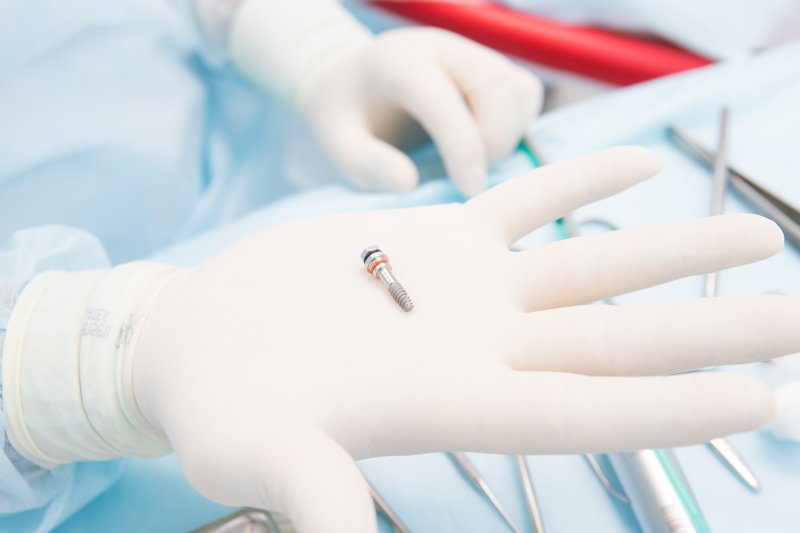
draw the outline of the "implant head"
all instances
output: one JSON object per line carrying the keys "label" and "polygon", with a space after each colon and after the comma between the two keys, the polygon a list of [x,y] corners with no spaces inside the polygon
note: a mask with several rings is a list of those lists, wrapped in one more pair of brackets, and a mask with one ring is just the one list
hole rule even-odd
{"label": "implant head", "polygon": [[376,245],[370,245],[365,248],[361,253],[361,257],[362,261],[366,264],[368,257],[372,254],[377,252],[381,252],[380,248]]}
{"label": "implant head", "polygon": [[361,258],[369,272],[377,277],[379,273],[379,270],[387,270],[391,271],[391,266],[389,262],[389,258],[378,246],[373,245],[364,249],[361,254]]}

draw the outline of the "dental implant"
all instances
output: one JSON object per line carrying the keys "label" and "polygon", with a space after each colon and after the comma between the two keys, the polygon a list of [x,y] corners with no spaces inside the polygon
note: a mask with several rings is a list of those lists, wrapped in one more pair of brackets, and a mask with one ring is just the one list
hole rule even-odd
{"label": "dental implant", "polygon": [[365,248],[361,253],[361,258],[365,265],[368,272],[382,281],[389,291],[392,297],[405,312],[411,311],[414,307],[413,303],[404,288],[393,275],[389,257],[374,244]]}

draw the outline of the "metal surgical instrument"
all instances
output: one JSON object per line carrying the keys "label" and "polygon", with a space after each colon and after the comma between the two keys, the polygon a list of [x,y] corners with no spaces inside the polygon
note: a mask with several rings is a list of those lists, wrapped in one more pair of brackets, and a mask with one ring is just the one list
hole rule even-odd
{"label": "metal surgical instrument", "polygon": [[620,502],[627,505],[631,503],[630,499],[624,494],[614,487],[606,474],[603,470],[598,461],[596,455],[592,453],[583,454],[596,476],[608,493]]}
{"label": "metal surgical instrument", "polygon": [[[717,216],[722,214],[724,198],[727,187],[727,155],[728,133],[729,109],[726,107],[721,110],[719,126],[719,137],[717,149],[713,164],[713,186],[710,213],[711,216]],[[704,284],[704,297],[715,297],[717,294],[717,272],[706,273]]]}
{"label": "metal surgical instrument", "polygon": [[481,475],[475,466],[467,457],[464,453],[458,452],[448,452],[447,455],[462,474],[488,499],[498,513],[514,533],[522,533],[522,531],[513,521],[485,480]]}
{"label": "metal surgical instrument", "polygon": [[377,508],[388,520],[396,533],[410,533],[409,529],[406,526],[384,499],[374,486],[369,481],[367,482],[370,493]]}
{"label": "metal surgical instrument", "polygon": [[[734,167],[728,164],[729,182],[732,189],[760,212],[771,219],[781,228],[789,242],[800,250],[800,209],[782,198],[772,193],[761,186]],[[715,153],[683,129],[676,125],[671,125],[669,129],[670,137],[675,146],[682,150],[690,156],[710,165],[715,159]]]}
{"label": "metal surgical instrument", "polygon": [[648,449],[629,453],[619,453],[609,454],[609,458],[619,479],[630,499],[636,517],[645,533],[710,533],[710,529],[692,493],[673,452],[665,449]]}
{"label": "metal surgical instrument", "polygon": [[515,460],[519,472],[530,520],[534,533],[544,533],[544,528],[529,469],[525,455],[516,455]]}
{"label": "metal surgical instrument", "polygon": [[[728,173],[727,153],[728,137],[729,109],[724,106],[720,115],[718,144],[713,163],[713,172],[714,176],[713,191],[710,215],[715,216],[721,215],[723,211],[723,203],[728,181],[727,177]],[[707,444],[722,462],[750,489],[755,492],[760,491],[761,485],[756,476],[733,446],[725,438],[714,438]],[[717,272],[706,274],[704,292],[704,297],[717,297]]]}
{"label": "metal surgical instrument", "polygon": [[762,486],[755,474],[735,448],[724,438],[711,439],[707,444],[717,456],[730,470],[743,483],[754,492],[760,492]]}

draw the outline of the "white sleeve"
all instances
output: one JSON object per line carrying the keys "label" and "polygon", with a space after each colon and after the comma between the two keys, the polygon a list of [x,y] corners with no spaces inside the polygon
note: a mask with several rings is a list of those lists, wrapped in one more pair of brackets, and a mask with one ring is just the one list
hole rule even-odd
{"label": "white sleeve", "polygon": [[[6,433],[6,419],[4,411],[0,408],[0,531],[51,530],[87,502],[86,495],[96,495],[110,486],[119,475],[121,465],[111,462],[95,463],[83,469],[90,475],[77,476],[74,466],[47,471],[26,460],[11,444]],[[39,272],[52,269],[77,270],[109,267],[109,261],[101,243],[86,231],[59,226],[45,226],[16,232],[6,242],[0,241],[0,405],[2,405],[2,368],[5,331],[12,309],[23,289]],[[77,498],[71,497],[72,493],[84,495]]]}
{"label": "white sleeve", "polygon": [[215,64],[231,60],[240,71],[263,89],[287,104],[295,105],[305,89],[327,68],[341,58],[369,42],[372,33],[363,26],[336,0],[169,0],[190,18],[198,31],[207,60]]}
{"label": "white sleeve", "polygon": [[[9,240],[0,246],[0,374],[1,376],[4,334],[13,305],[27,282],[40,272],[51,269],[74,270],[108,267],[109,261],[103,247],[94,236],[82,230],[60,226],[45,226],[38,228],[19,231],[13,234]],[[2,384],[0,380],[0,402],[2,399]]]}
{"label": "white sleeve", "polygon": [[0,330],[5,330],[10,314],[11,308],[27,282],[40,272],[48,269],[76,270],[109,267],[109,261],[102,245],[94,236],[83,230],[62,226],[53,225],[17,231],[5,242],[0,243]]}

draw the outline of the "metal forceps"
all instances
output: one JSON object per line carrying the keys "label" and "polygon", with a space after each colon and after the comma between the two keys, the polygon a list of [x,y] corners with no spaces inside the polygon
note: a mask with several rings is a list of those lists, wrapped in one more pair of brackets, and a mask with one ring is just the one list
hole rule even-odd
{"label": "metal forceps", "polygon": [[[777,214],[783,223],[782,227],[789,239],[793,230],[796,243],[800,243],[800,212],[794,211],[793,215],[785,213],[766,196],[764,190],[756,187],[749,180],[739,173],[734,173],[727,162],[729,120],[730,110],[726,107],[721,110],[719,125],[719,138],[716,152],[712,152],[701,145],[686,132],[674,125],[670,127],[671,136],[676,145],[694,156],[712,164],[713,178],[713,191],[710,212],[711,216],[722,215],[724,197],[729,183],[747,199],[761,206],[762,210],[773,217]],[[707,444],[717,456],[742,483],[755,493],[761,491],[761,485],[756,475],[729,441],[723,438],[715,438]],[[704,297],[715,297],[717,293],[717,272],[706,274],[704,289]],[[789,205],[781,202],[784,207]]]}

